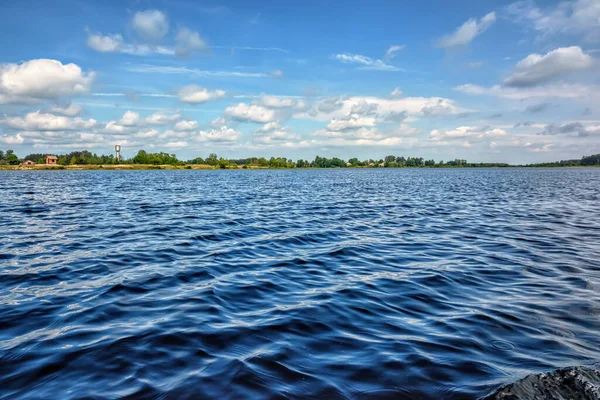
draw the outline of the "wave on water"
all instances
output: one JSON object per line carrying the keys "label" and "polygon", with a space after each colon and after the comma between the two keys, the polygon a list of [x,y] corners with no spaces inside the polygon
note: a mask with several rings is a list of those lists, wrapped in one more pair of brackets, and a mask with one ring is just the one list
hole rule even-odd
{"label": "wave on water", "polygon": [[[600,169],[519,169],[418,169],[222,171],[0,171],[0,399],[222,398],[477,399],[510,382],[534,375],[498,391],[492,398],[532,398],[551,394],[559,398],[596,395],[597,374],[589,369],[560,370],[570,365],[590,366],[600,361]],[[557,374],[535,375],[558,369]]]}

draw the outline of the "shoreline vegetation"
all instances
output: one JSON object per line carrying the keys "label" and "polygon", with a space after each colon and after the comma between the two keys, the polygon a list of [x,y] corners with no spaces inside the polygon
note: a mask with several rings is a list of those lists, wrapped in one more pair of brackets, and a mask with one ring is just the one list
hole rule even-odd
{"label": "shoreline vegetation", "polygon": [[77,151],[66,154],[58,155],[57,165],[47,165],[45,160],[47,155],[56,155],[48,153],[40,153],[30,154],[23,158],[19,158],[12,150],[0,151],[0,170],[157,170],[181,170],[186,169],[201,170],[224,169],[302,169],[335,168],[498,168],[531,167],[600,167],[600,154],[585,156],[580,159],[566,160],[554,162],[518,165],[505,163],[470,163],[463,159],[458,159],[445,162],[425,159],[418,157],[407,157],[390,155],[378,160],[373,159],[363,160],[356,158],[345,160],[338,158],[327,158],[318,156],[312,161],[300,159],[296,161],[281,157],[272,157],[268,159],[264,157],[253,157],[242,159],[226,159],[213,153],[205,159],[198,157],[187,161],[179,160],[176,155],[162,152],[158,153],[149,153],[141,149],[134,158],[117,160],[114,155],[99,155],[86,151]]}

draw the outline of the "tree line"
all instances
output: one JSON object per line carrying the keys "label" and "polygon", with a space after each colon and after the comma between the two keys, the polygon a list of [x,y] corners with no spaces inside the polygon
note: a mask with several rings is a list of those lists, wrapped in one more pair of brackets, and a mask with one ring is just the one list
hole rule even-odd
{"label": "tree line", "polygon": [[[188,160],[181,160],[174,154],[170,154],[165,152],[151,153],[141,150],[132,158],[123,158],[118,161],[114,155],[101,155],[85,150],[58,155],[57,165],[100,165],[123,164],[172,165],[177,166],[198,164],[211,166],[217,168],[236,168],[240,166],[244,168],[252,167],[273,168],[354,168],[362,167],[379,168],[424,167],[432,168],[463,167],[510,167],[508,163],[469,163],[463,159],[458,159],[447,161],[426,160],[420,157],[409,157],[389,155],[381,159],[372,159],[360,160],[356,157],[345,160],[336,157],[330,158],[316,156],[313,161],[301,159],[294,160],[283,157],[255,157],[236,159],[227,159],[212,153],[206,158],[199,157]],[[547,163],[528,164],[522,166],[531,167],[595,166],[600,165],[600,154],[585,156],[578,160],[565,160]],[[18,165],[25,160],[29,160],[35,163],[45,164],[46,155],[55,155],[46,153],[32,153],[20,159],[12,150],[0,151],[0,165]]]}

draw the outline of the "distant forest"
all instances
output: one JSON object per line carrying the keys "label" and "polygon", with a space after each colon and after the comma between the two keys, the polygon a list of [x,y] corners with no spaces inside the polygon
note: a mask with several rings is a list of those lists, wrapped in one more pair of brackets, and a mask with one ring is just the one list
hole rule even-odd
{"label": "distant forest", "polygon": [[[213,153],[204,159],[200,157],[185,161],[178,159],[176,155],[163,152],[155,153],[149,153],[141,149],[133,158],[124,158],[117,161],[114,155],[99,155],[86,151],[76,151],[57,156],[59,165],[100,165],[125,164],[178,165],[200,164],[212,166],[216,168],[258,167],[269,168],[336,168],[359,167],[384,168],[419,167],[435,168],[454,167],[506,167],[515,166],[504,163],[470,163],[463,159],[443,161],[426,160],[420,157],[407,157],[390,155],[378,160],[373,159],[361,160],[354,158],[347,160],[336,158],[328,158],[317,156],[312,161],[300,159],[296,161],[282,157],[272,157],[268,159],[264,157],[254,157],[239,159],[226,159]],[[557,167],[580,166],[600,166],[600,153],[579,159],[558,161],[554,162],[522,165],[528,167]],[[13,150],[0,151],[0,164],[17,165],[26,160],[45,165],[45,158],[49,153],[39,153],[29,154],[22,158],[18,157]]]}

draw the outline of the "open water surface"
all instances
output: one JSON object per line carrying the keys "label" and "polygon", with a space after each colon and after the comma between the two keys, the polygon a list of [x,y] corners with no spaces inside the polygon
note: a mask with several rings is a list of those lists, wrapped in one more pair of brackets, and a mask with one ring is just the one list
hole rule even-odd
{"label": "open water surface", "polygon": [[595,368],[600,360],[600,169],[378,169],[372,170],[219,171],[0,171],[0,398],[232,398],[421,398],[476,399],[529,374],[575,365]]}

